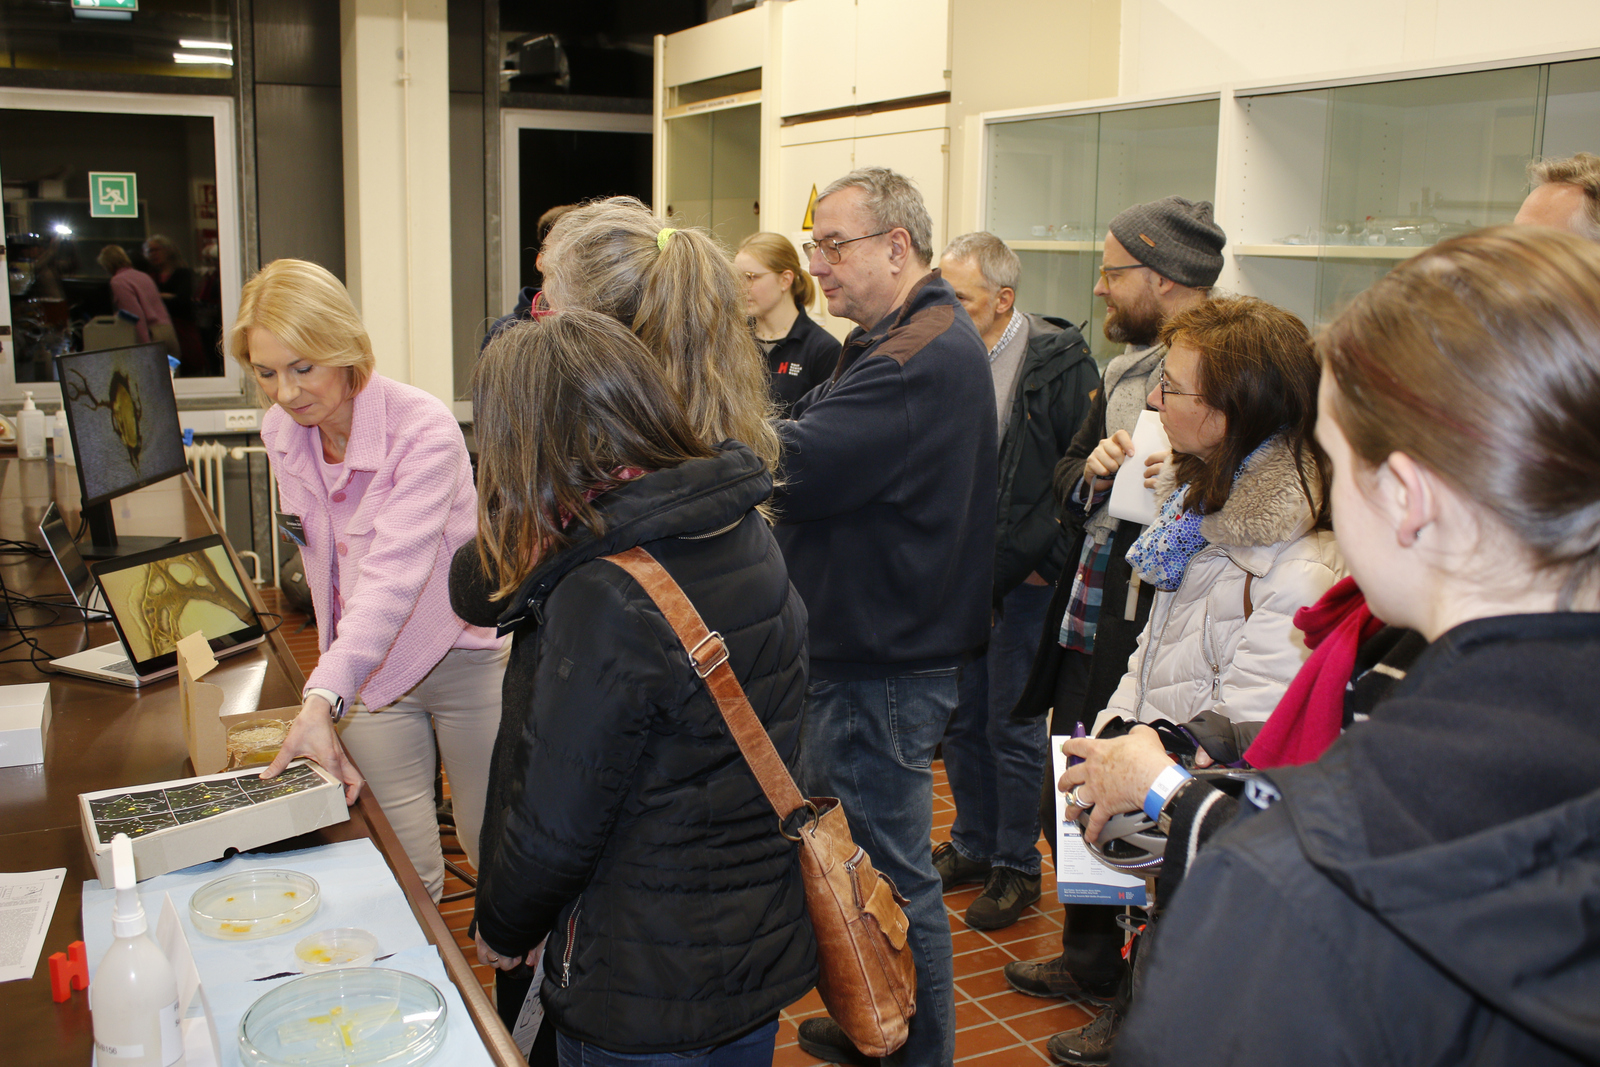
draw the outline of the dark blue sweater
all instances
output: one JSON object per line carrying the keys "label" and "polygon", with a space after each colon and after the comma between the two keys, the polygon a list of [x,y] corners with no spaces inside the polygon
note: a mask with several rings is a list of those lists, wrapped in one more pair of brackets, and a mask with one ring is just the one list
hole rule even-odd
{"label": "dark blue sweater", "polygon": [[809,608],[812,676],[832,680],[886,677],[958,663],[988,640],[998,466],[994,390],[982,341],[948,285],[933,271],[900,306],[869,330],[858,328],[846,340],[834,377],[795,403],[791,420],[778,423],[785,450],[777,533],[794,584]]}

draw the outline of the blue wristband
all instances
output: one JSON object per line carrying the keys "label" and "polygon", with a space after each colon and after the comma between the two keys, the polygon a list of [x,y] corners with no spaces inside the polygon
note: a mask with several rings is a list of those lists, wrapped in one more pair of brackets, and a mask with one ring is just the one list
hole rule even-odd
{"label": "blue wristband", "polygon": [[1164,769],[1151,785],[1144,799],[1143,810],[1151,821],[1158,821],[1165,803],[1181,784],[1194,776],[1189,771],[1177,764],[1172,764]]}

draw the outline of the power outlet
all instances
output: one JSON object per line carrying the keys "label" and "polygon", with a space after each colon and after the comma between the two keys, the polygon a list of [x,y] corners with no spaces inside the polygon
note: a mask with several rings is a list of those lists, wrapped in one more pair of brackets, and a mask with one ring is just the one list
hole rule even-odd
{"label": "power outlet", "polygon": [[250,432],[258,430],[260,424],[259,411],[251,409],[229,410],[224,412],[224,432]]}

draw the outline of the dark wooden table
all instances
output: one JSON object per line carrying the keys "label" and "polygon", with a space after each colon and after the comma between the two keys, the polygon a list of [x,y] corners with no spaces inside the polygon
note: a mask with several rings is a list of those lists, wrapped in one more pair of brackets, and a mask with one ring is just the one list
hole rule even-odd
{"label": "dark wooden table", "polygon": [[[61,674],[45,674],[26,662],[0,663],[0,685],[50,681],[53,714],[42,765],[0,768],[0,871],[18,872],[66,867],[65,881],[33,979],[0,984],[0,1061],[33,1064],[88,1064],[93,1038],[85,991],[58,1005],[50,994],[48,956],[81,938],[81,883],[96,876],[80,828],[76,795],[82,792],[192,776],[182,732],[176,677],[136,690]],[[274,845],[284,849],[369,837],[392,869],[426,937],[437,949],[495,1063],[511,1067],[524,1062],[377,804],[365,794],[351,810],[350,821]],[[50,460],[0,459],[0,538],[39,543],[38,523],[49,500],[55,499],[70,528],[77,529],[79,491],[75,472]],[[297,705],[304,680],[282,635],[274,631],[260,648],[223,659],[206,680],[220,685],[227,696],[223,712]],[[114,501],[118,533],[197,537],[223,532],[190,478],[184,475]],[[12,554],[0,556],[0,573],[10,594],[71,600],[52,560]],[[53,658],[117,639],[110,623],[75,623],[29,631]],[[23,621],[46,621],[49,610],[20,613]],[[28,654],[20,644],[3,655],[10,661]],[[8,643],[18,637],[14,629],[0,632]]]}

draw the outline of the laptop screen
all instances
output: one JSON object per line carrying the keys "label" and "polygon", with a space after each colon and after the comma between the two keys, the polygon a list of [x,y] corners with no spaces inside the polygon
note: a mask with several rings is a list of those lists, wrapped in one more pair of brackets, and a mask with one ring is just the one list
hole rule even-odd
{"label": "laptop screen", "polygon": [[80,554],[65,521],[62,517],[55,501],[51,501],[41,519],[39,529],[68,586],[76,604],[80,607],[86,606],[94,587],[94,580],[87,565]]}
{"label": "laptop screen", "polygon": [[93,572],[131,659],[141,675],[174,665],[178,640],[199,630],[216,652],[263,637],[263,630],[221,536],[211,536],[93,565]]}

